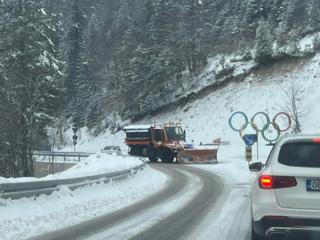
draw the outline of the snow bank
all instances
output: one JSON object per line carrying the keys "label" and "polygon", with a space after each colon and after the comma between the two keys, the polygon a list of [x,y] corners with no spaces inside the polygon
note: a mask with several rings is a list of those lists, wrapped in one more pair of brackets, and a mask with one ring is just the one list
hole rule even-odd
{"label": "snow bank", "polygon": [[102,174],[129,169],[140,165],[144,162],[141,159],[133,157],[123,156],[119,156],[115,153],[111,155],[106,153],[97,153],[92,155],[87,158],[84,158],[78,163],[74,166],[63,172],[58,173],[41,178],[0,178],[0,183],[23,182],[35,181],[52,180],[71,178],[96,175]]}
{"label": "snow bank", "polygon": [[[62,187],[60,191],[54,193],[49,196],[42,195],[35,200],[30,198],[17,200],[0,200],[0,240],[22,239],[70,226],[102,215],[107,214],[134,203],[153,194],[163,188],[167,179],[165,175],[148,167],[126,180],[120,182],[104,184],[97,184],[81,188],[71,191],[66,187]],[[113,163],[111,167],[106,169],[108,172],[111,168],[119,170],[118,165]],[[133,163],[122,163],[122,166],[129,166]],[[75,172],[75,168],[70,172]]]}
{"label": "snow bank", "polygon": [[109,173],[124,170],[135,167],[142,164],[144,162],[140,159],[135,157],[123,156],[119,156],[115,153],[111,155],[106,153],[97,153],[92,155],[87,158],[85,158],[80,162],[66,171],[45,177],[45,179],[56,179],[56,178],[60,179],[78,177],[94,175]]}

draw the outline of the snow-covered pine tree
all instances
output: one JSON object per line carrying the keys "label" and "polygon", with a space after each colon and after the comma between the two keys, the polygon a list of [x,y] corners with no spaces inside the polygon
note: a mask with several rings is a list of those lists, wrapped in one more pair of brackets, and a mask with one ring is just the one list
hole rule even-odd
{"label": "snow-covered pine tree", "polygon": [[320,17],[319,13],[320,5],[320,1],[316,0],[309,0],[307,4],[307,8],[306,11],[307,15],[306,24],[307,24],[306,28],[309,32],[318,31],[320,30]]}
{"label": "snow-covered pine tree", "polygon": [[199,38],[201,29],[203,23],[201,17],[202,12],[201,11],[202,7],[198,1],[192,0],[184,0],[179,3],[180,14],[179,15],[179,29],[176,34],[178,39],[178,44],[179,46],[178,51],[186,67],[191,75],[195,74],[198,70],[206,64],[206,58],[201,48],[201,42]]}
{"label": "snow-covered pine tree", "polygon": [[268,63],[272,60],[273,50],[273,42],[274,42],[270,24],[268,22],[264,21],[259,21],[259,25],[256,31],[255,45],[254,52],[254,57],[255,61],[256,61],[263,64]]}
{"label": "snow-covered pine tree", "polygon": [[83,111],[83,107],[86,106],[83,97],[82,99],[82,94],[86,94],[81,90],[85,89],[87,91],[85,84],[88,80],[87,69],[87,62],[85,58],[85,54],[86,40],[85,33],[87,25],[87,19],[82,9],[81,0],[73,0],[72,5],[72,10],[71,14],[70,27],[67,33],[67,66],[65,83],[66,93],[66,101],[67,109],[70,111],[67,117],[72,116],[73,125],[77,127],[83,127],[85,122]]}
{"label": "snow-covered pine tree", "polygon": [[260,4],[260,0],[249,0],[247,1],[246,2],[246,8],[244,16],[246,22],[250,24],[253,22],[254,22],[261,17],[260,12],[261,5]]}
{"label": "snow-covered pine tree", "polygon": [[60,90],[59,79],[62,77],[59,68],[60,63],[57,59],[57,49],[50,37],[54,35],[58,27],[53,25],[50,17],[43,8],[41,2],[32,0],[14,0],[2,2],[2,9],[5,13],[1,18],[1,39],[0,71],[4,82],[6,97],[4,103],[8,105],[6,114],[7,118],[6,126],[7,132],[1,140],[0,145],[5,145],[5,160],[0,153],[0,160],[4,166],[4,171],[0,173],[2,176],[30,176],[33,172],[33,163],[32,154],[35,149],[42,139],[46,139],[46,127],[55,116],[59,102]]}
{"label": "snow-covered pine tree", "polygon": [[294,26],[289,32],[288,34],[288,38],[287,42],[288,48],[287,54],[291,55],[292,56],[298,56],[300,55],[299,36],[299,32],[301,31],[298,26]]}
{"label": "snow-covered pine tree", "polygon": [[307,1],[303,0],[291,0],[289,1],[285,1],[283,2],[283,6],[284,10],[282,20],[287,28],[288,31],[300,24],[305,22],[306,16],[307,18],[306,9]]}

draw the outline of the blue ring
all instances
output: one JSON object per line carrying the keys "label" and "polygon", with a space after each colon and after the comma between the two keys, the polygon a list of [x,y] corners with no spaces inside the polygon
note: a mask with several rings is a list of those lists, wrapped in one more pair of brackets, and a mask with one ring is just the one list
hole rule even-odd
{"label": "blue ring", "polygon": [[[235,112],[230,116],[228,123],[229,121],[229,126],[235,131],[240,132],[246,129],[249,123],[247,115],[243,112],[239,111]],[[232,120],[235,115],[236,115],[238,114],[242,115],[245,119],[245,123],[242,125],[240,129],[236,129],[232,124]]]}

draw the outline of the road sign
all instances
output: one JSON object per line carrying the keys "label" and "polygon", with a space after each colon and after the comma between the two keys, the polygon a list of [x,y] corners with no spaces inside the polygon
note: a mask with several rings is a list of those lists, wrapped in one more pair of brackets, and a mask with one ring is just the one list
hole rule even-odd
{"label": "road sign", "polygon": [[77,143],[78,136],[75,134],[73,136],[73,138],[72,136],[74,147]]}
{"label": "road sign", "polygon": [[74,133],[75,135],[78,129],[77,127],[73,127],[72,129]]}
{"label": "road sign", "polygon": [[257,142],[257,134],[245,134],[243,137],[243,139],[246,145],[248,146],[252,146],[253,144]]}

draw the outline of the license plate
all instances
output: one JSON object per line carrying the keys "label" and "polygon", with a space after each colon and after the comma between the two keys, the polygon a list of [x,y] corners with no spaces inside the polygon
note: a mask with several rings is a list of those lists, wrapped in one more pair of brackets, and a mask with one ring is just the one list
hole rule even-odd
{"label": "license plate", "polygon": [[307,183],[307,191],[320,191],[320,180],[318,180],[308,179],[306,183]]}

